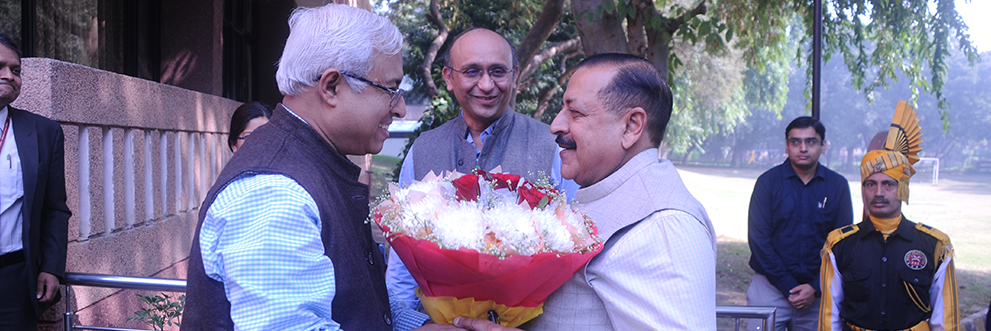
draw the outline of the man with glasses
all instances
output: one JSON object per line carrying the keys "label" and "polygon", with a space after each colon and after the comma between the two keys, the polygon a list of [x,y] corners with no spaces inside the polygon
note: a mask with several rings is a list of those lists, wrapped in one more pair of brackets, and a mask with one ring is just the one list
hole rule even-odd
{"label": "man with glasses", "polygon": [[[819,280],[820,250],[829,232],[837,228],[852,224],[852,203],[848,180],[818,163],[818,159],[824,150],[826,129],[822,123],[811,117],[804,116],[795,119],[786,128],[786,148],[788,160],[759,176],[750,201],[748,236],[751,253],[750,266],[755,272],[747,294],[748,306],[770,306],[778,308],[774,330],[816,330],[818,321],[820,284]],[[750,330],[758,330],[759,323],[755,320],[749,323]]]}
{"label": "man with glasses", "polygon": [[[406,330],[421,326],[429,318],[408,308],[386,288],[384,259],[365,221],[368,215],[368,186],[357,181],[360,169],[344,156],[380,152],[393,118],[405,116],[406,110],[399,84],[402,79],[402,34],[388,19],[354,7],[333,4],[314,8],[297,8],[289,18],[290,32],[275,76],[284,100],[275,109],[269,123],[255,130],[222,171],[203,202],[189,260],[186,302],[181,329],[188,330]],[[454,329],[449,326],[432,325],[428,329]]]}
{"label": "man with glasses", "polygon": [[[428,172],[458,171],[466,174],[477,167],[487,171],[501,165],[503,172],[521,175],[531,182],[542,176],[548,176],[555,185],[566,192],[569,198],[573,198],[578,186],[571,180],[565,181],[560,174],[561,163],[555,138],[548,125],[513,111],[510,106],[516,87],[516,79],[520,70],[515,50],[508,40],[491,30],[476,28],[459,34],[443,57],[445,65],[442,72],[448,91],[452,91],[462,108],[461,115],[436,128],[423,133],[415,141],[404,160],[399,178],[400,185],[408,185],[414,180],[421,180]],[[410,306],[416,307],[419,301],[414,292],[417,285],[394,251],[390,254],[387,281]]]}

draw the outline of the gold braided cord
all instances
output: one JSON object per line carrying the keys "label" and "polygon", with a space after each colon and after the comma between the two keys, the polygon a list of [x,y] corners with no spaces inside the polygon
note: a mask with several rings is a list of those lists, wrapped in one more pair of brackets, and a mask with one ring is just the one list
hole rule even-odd
{"label": "gold braided cord", "polygon": [[923,301],[913,286],[911,286],[908,282],[903,280],[903,283],[910,297],[915,305],[921,310],[925,313],[931,312],[932,308],[928,304]]}

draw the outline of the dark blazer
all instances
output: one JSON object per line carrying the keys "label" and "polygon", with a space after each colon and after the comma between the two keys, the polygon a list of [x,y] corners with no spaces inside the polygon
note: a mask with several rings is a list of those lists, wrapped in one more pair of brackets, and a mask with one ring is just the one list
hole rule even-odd
{"label": "dark blazer", "polygon": [[[29,276],[29,284],[25,284],[33,295],[36,291],[37,275],[42,271],[57,276],[61,281],[65,274],[68,220],[71,215],[66,203],[64,148],[64,133],[59,124],[42,116],[8,106],[8,110],[22,168],[24,192],[22,206],[23,222],[22,237],[24,255]],[[30,295],[38,317],[41,313],[36,296]],[[54,302],[50,302],[45,308]]]}

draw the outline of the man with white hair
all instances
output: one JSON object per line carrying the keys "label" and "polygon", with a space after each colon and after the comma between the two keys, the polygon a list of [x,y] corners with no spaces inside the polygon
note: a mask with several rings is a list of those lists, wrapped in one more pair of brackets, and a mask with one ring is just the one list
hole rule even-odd
{"label": "man with white hair", "polygon": [[190,256],[186,302],[182,330],[404,330],[423,325],[427,316],[408,309],[400,300],[392,300],[384,279],[385,263],[365,221],[368,214],[368,186],[356,181],[361,170],[344,156],[379,152],[389,134],[387,129],[393,118],[405,116],[404,91],[398,88],[403,77],[401,32],[387,20],[364,10],[333,4],[320,7],[295,9],[289,20],[290,33],[275,77],[285,98],[275,109],[268,125],[259,128],[231,159],[204,200]]}

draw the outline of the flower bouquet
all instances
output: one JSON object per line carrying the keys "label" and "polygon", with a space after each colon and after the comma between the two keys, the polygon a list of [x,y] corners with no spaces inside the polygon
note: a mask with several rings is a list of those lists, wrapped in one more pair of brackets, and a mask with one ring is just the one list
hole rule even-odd
{"label": "flower bouquet", "polygon": [[496,313],[500,324],[512,327],[518,326],[542,313],[542,306],[545,299],[602,249],[594,223],[582,213],[571,209],[562,193],[551,187],[547,180],[531,183],[516,175],[500,173],[498,167],[491,172],[476,170],[472,174],[449,173],[442,177],[431,174],[403,189],[390,184],[389,193],[371,212],[371,219],[381,227],[386,237],[419,286],[416,292],[434,323],[452,324],[455,317],[487,318]]}

